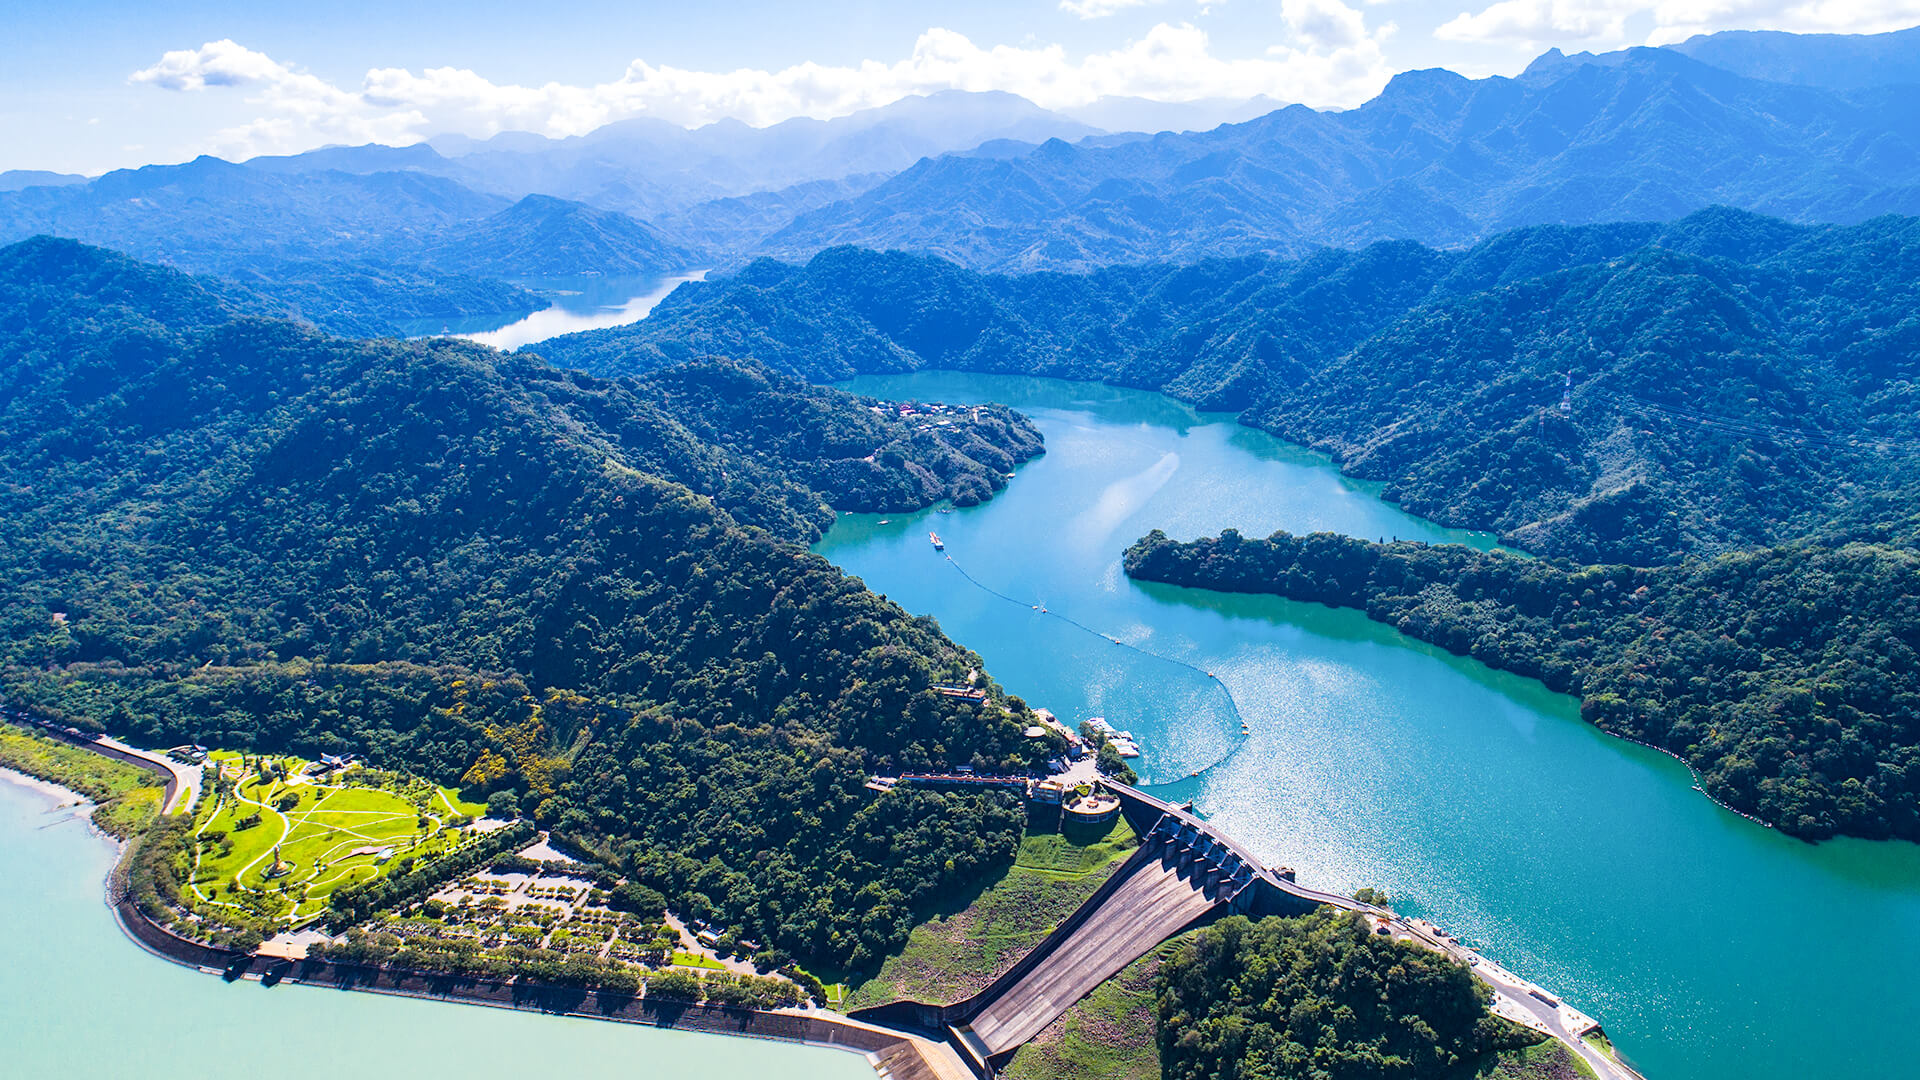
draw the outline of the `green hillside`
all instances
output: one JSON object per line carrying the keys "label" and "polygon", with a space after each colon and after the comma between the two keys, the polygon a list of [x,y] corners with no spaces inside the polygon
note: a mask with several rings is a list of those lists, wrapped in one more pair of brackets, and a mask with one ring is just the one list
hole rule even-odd
{"label": "green hillside", "polygon": [[[511,789],[540,822],[582,837],[692,914],[712,916],[776,949],[820,964],[868,964],[906,937],[917,897],[1011,860],[1023,815],[993,797],[904,792],[878,799],[862,788],[869,771],[936,768],[959,762],[1022,769],[1033,750],[997,695],[982,705],[929,689],[964,677],[980,660],[803,548],[834,515],[831,502],[737,432],[738,451],[694,433],[642,384],[593,379],[459,342],[348,342],[240,312],[198,281],[66,242],[38,240],[0,251],[0,476],[0,559],[0,688],[17,707],[162,745],[190,740],[257,751],[352,752],[482,794]],[[898,446],[881,470],[937,473],[955,460],[893,419],[877,427],[871,402],[833,391],[757,382],[751,391],[808,401],[809,409],[761,410],[768,422],[858,428]],[[971,437],[1006,437],[1009,461],[1039,448],[1024,420],[1005,413]]]}

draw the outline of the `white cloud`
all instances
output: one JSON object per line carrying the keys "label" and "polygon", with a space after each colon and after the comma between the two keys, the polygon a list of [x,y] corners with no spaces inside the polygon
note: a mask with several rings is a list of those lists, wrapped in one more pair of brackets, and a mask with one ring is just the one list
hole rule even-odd
{"label": "white cloud", "polygon": [[1532,47],[1555,43],[1612,46],[1628,44],[1639,34],[1628,30],[1629,24],[1650,27],[1642,40],[1650,46],[1679,41],[1696,34],[1728,29],[1753,29],[1840,33],[1877,33],[1920,23],[1920,0],[1668,0],[1659,4],[1641,0],[1501,0],[1476,13],[1464,12],[1434,30],[1436,38],[1455,41],[1520,43]]}
{"label": "white cloud", "polygon": [[1083,19],[1095,19],[1111,15],[1123,10],[1161,3],[1165,0],[1060,0],[1059,8]]}
{"label": "white cloud", "polygon": [[617,119],[649,115],[691,127],[730,116],[758,126],[801,115],[831,117],[942,89],[1011,91],[1052,109],[1083,105],[1106,95],[1131,95],[1166,101],[1266,96],[1317,105],[1353,106],[1376,94],[1391,74],[1379,45],[1393,26],[1369,31],[1361,14],[1336,0],[1283,0],[1282,12],[1295,40],[1248,58],[1215,56],[1205,32],[1190,24],[1161,24],[1117,49],[1071,58],[1060,45],[980,47],[959,33],[934,27],[919,35],[909,56],[891,63],[869,60],[850,67],[801,63],[778,71],[703,72],[635,61],[615,80],[591,85],[557,83],[529,86],[495,83],[468,69],[370,69],[359,88],[346,89],[227,39],[167,53],[155,65],[132,74],[131,81],[184,93],[238,91],[262,113],[252,122],[220,131],[197,150],[235,157],[301,150],[336,141],[402,144],[445,131],[484,137],[510,129],[559,136],[581,134]]}
{"label": "white cloud", "polygon": [[1295,36],[1309,45],[1331,49],[1350,48],[1358,45],[1367,39],[1363,15],[1338,0],[1281,0],[1282,17]]}

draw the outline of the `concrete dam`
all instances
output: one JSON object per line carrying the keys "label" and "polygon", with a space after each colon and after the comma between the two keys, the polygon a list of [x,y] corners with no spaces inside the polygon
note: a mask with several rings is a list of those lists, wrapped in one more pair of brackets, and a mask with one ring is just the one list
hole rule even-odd
{"label": "concrete dam", "polygon": [[1087,993],[1172,936],[1226,914],[1302,914],[1320,902],[1270,870],[1191,813],[1123,785],[1106,784],[1121,799],[1122,811],[1141,839],[1141,846],[1067,919],[1015,965],[975,996],[954,1004],[894,1002],[853,1013],[856,1019],[904,1028],[948,1041],[980,1076],[988,1076]]}

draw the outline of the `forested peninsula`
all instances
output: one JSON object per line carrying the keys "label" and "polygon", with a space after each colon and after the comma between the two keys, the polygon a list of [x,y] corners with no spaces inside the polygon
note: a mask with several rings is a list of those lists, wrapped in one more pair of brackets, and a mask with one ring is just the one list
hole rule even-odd
{"label": "forested peninsula", "polygon": [[1248,539],[1229,529],[1216,538],[1177,544],[1157,529],[1127,549],[1123,567],[1134,579],[1281,597],[1356,608],[1412,636],[1581,697],[1582,716],[1610,732],[1671,750],[1693,764],[1709,794],[1807,840],[1845,834],[1920,840],[1920,610],[1920,555],[1904,547],[1859,543],[1832,547],[1802,543],[1646,569],[1623,565],[1565,566],[1502,552],[1404,542],[1384,545],[1328,533]]}
{"label": "forested peninsula", "polygon": [[1910,465],[1920,432],[1911,392],[1920,327],[1920,219],[1889,216],[1851,227],[1806,226],[1719,208],[1665,224],[1547,226],[1515,230],[1455,252],[1399,241],[1293,259],[1261,256],[1018,276],[977,273],[929,256],[840,248],[795,267],[763,259],[729,277],[681,287],[637,325],[560,337],[528,348],[551,361],[604,374],[631,374],[710,354],[749,357],[812,381],[930,368],[1090,379],[1163,392],[1329,454],[1352,476],[1382,482],[1384,496],[1445,525],[1494,530],[1515,546],[1581,561],[1649,564],[1829,530],[1850,538],[1915,537]]}
{"label": "forested peninsula", "polygon": [[[870,964],[903,941],[923,898],[1012,860],[1025,817],[1002,797],[904,789],[877,798],[862,787],[870,773],[972,766],[1022,772],[1055,747],[1021,737],[1029,716],[980,673],[980,658],[806,550],[842,504],[906,507],[991,496],[1012,464],[1041,451],[1032,425],[1004,409],[934,416],[778,377],[750,364],[713,363],[645,382],[592,378],[458,341],[347,341],[237,307],[228,289],[76,243],[40,238],[0,250],[0,695],[28,715],[162,745],[192,741],[262,752],[349,753],[485,794],[511,790],[530,815],[693,916],[720,919],[780,957],[828,968]],[[931,689],[970,677],[989,692],[983,702]]]}

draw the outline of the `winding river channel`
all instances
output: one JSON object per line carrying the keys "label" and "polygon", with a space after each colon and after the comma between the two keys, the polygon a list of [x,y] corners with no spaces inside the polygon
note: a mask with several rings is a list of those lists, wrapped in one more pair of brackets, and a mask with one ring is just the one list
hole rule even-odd
{"label": "winding river channel", "polygon": [[[1031,414],[1049,446],[989,505],[947,513],[844,517],[815,549],[979,653],[1002,685],[1072,722],[1099,714],[1142,740],[1141,776],[1197,807],[1270,862],[1295,866],[1303,884],[1344,891],[1371,884],[1600,1019],[1620,1047],[1653,1080],[1711,1080],[1910,1075],[1920,1043],[1920,846],[1853,841],[1807,846],[1712,806],[1672,759],[1607,737],[1580,720],[1575,700],[1402,636],[1358,613],[1266,597],[1237,596],[1130,582],[1119,569],[1123,548],[1155,526],[1182,540],[1233,527],[1260,537],[1277,528],[1490,545],[1491,537],[1445,530],[1401,512],[1318,458],[1214,414],[1200,414],[1159,395],[1048,380],[925,373],[856,379],[848,388],[882,397],[954,402],[1003,401]],[[1231,705],[1205,671],[1228,686],[1251,733],[1243,740]],[[929,546],[930,528],[944,537],[951,564]]]}

